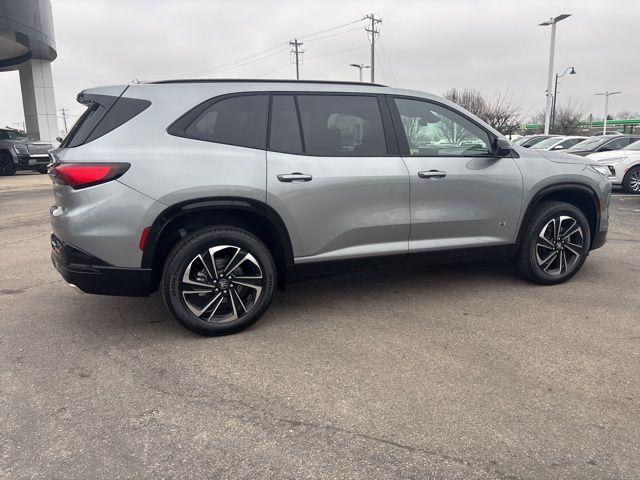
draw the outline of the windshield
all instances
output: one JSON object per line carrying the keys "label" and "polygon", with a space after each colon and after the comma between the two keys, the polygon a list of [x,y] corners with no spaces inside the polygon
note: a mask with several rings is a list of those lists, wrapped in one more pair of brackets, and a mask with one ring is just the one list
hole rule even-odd
{"label": "windshield", "polygon": [[563,139],[556,137],[551,137],[543,140],[531,147],[533,149],[545,149],[553,146],[557,143]]}
{"label": "windshield", "polygon": [[605,138],[597,137],[593,137],[578,143],[567,150],[572,151],[590,150],[594,149],[608,141],[611,140],[611,137]]}
{"label": "windshield", "polygon": [[531,137],[525,136],[521,137],[520,137],[512,142],[515,145],[520,145],[529,139]]}
{"label": "windshield", "polygon": [[8,137],[9,139],[14,140],[22,140],[27,138],[27,134],[14,130],[2,130]]}
{"label": "windshield", "polygon": [[640,151],[640,140],[638,140],[622,148],[621,150],[633,150]]}

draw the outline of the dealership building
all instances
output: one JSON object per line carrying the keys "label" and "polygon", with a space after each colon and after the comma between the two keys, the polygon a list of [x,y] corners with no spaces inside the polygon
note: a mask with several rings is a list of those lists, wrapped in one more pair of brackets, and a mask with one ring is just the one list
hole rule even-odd
{"label": "dealership building", "polygon": [[52,78],[51,63],[57,57],[51,4],[49,0],[0,0],[0,72],[18,70],[23,104],[26,130],[29,136],[37,140],[54,141],[58,134],[57,115]]}

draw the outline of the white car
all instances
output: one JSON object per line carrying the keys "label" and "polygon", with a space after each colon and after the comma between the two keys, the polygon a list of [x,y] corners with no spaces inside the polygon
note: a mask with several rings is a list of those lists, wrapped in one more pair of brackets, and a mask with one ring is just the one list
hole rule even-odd
{"label": "white car", "polygon": [[588,138],[584,136],[553,136],[533,145],[531,148],[537,150],[545,150],[549,151],[554,150],[563,150],[567,149]]}
{"label": "white car", "polygon": [[621,186],[626,193],[636,194],[640,194],[640,140],[626,146],[619,150],[594,153],[586,157],[597,161],[608,168],[610,172],[609,178],[612,184]]}

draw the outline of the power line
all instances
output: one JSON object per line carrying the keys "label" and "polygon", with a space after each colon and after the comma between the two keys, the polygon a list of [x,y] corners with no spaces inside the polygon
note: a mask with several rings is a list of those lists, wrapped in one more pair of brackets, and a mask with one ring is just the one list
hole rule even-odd
{"label": "power line", "polygon": [[239,63],[232,64],[228,66],[215,69],[210,69],[201,71],[201,74],[208,73],[216,73],[237,68],[245,66],[271,57],[285,52],[289,49],[284,48],[283,49],[273,52],[269,54]]}
{"label": "power line", "polygon": [[377,39],[379,35],[379,27],[382,22],[382,19],[378,17],[373,13],[367,14],[364,18],[370,21],[370,26],[364,29],[370,34],[371,56],[371,83],[374,83],[375,79],[375,44]]}
{"label": "power line", "polygon": [[361,45],[359,46],[340,50],[320,55],[312,57],[307,58],[307,60],[312,60],[341,53],[355,50],[360,49],[367,47],[367,45]]}
{"label": "power line", "polygon": [[302,35],[298,35],[297,38],[303,39],[307,40],[310,36],[311,37],[342,28],[351,25],[361,22],[365,19],[361,18],[344,24],[329,28],[321,30],[311,33]]}
{"label": "power line", "polygon": [[178,75],[179,76],[184,76],[193,75],[213,70],[225,69],[227,67],[233,65],[237,63],[241,63],[270,52],[283,47],[287,44],[283,43],[280,43],[269,48],[255,53],[238,59],[236,60],[217,65],[207,67],[194,71]]}
{"label": "power line", "polygon": [[394,85],[397,85],[397,78],[394,70],[386,50],[382,37],[380,39],[380,44],[383,60],[387,65],[387,67],[391,75],[391,78]]}
{"label": "power line", "polygon": [[300,49],[304,42],[300,42],[296,39],[293,40],[288,43],[292,48],[291,52],[294,56],[295,60],[296,72],[296,79],[300,79],[299,72],[299,64],[302,59],[302,55],[305,51]]}
{"label": "power line", "polygon": [[351,29],[344,31],[339,32],[318,37],[308,40],[306,40],[306,43],[313,42],[317,40],[319,40],[337,36],[356,31],[361,30],[361,26],[357,28]]}

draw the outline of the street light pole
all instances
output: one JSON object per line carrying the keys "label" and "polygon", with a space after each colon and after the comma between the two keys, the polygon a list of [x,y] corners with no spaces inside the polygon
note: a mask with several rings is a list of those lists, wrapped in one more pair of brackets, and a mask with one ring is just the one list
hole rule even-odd
{"label": "street light pole", "polygon": [[553,77],[554,63],[555,37],[556,29],[556,24],[560,21],[569,17],[572,14],[561,14],[542,23],[538,26],[551,26],[551,33],[550,48],[549,63],[547,89],[547,98],[545,112],[545,116],[544,133],[547,134],[549,133],[552,94],[551,93]]}
{"label": "street light pole", "polygon": [[553,98],[552,103],[551,126],[552,130],[555,126],[556,110],[558,79],[564,77],[568,71],[570,75],[576,74],[574,67],[568,67],[564,72],[564,73],[560,75],[556,72],[555,79],[555,84]]}
{"label": "street light pole", "polygon": [[609,91],[605,92],[599,92],[594,94],[596,95],[605,96],[605,111],[603,127],[603,135],[607,135],[606,134],[608,115],[608,110],[609,96],[621,93],[620,91],[612,92],[607,92]]}
{"label": "street light pole", "polygon": [[350,66],[357,68],[358,68],[359,72],[359,81],[361,82],[363,81],[362,74],[362,70],[365,69],[371,68],[372,67],[367,65],[361,64],[356,64],[350,64]]}

